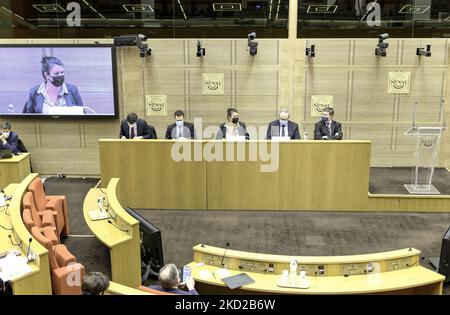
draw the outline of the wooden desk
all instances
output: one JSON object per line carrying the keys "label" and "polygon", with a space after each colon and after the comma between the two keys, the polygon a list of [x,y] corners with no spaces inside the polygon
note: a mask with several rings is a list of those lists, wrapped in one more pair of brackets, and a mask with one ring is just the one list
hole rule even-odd
{"label": "wooden desk", "polygon": [[[21,208],[22,198],[32,180],[38,176],[38,174],[30,174],[19,184],[9,185],[5,191],[7,195],[12,195],[8,209],[9,216],[4,212],[0,213],[0,221],[2,225],[13,228],[13,231],[1,232],[0,235],[0,252],[12,249],[21,251],[22,255],[26,255],[27,252],[29,239],[32,237],[24,225],[21,214]],[[11,282],[14,295],[29,295],[33,294],[44,295],[51,295],[52,293],[49,262],[48,257],[48,251],[33,238],[30,249],[30,254],[35,254],[36,258],[35,261],[28,263],[31,268],[31,272],[14,279]],[[13,246],[8,238],[9,234],[13,235],[13,239],[15,243],[20,243],[20,246]]]}
{"label": "wooden desk", "polygon": [[[99,189],[91,189],[86,196],[83,205],[83,211],[85,220],[92,233],[104,244],[110,249],[111,268],[112,280],[120,284],[136,288],[141,284],[140,247],[140,241],[139,222],[129,215],[122,207],[116,195],[119,191],[118,186],[119,179],[112,179],[109,183],[105,194]],[[89,216],[89,211],[98,209],[97,202],[98,197],[106,197],[109,211],[115,220],[111,219],[126,232],[122,231],[112,224],[108,223],[108,220],[102,220],[92,221]]]}
{"label": "wooden desk", "polygon": [[[171,156],[176,141],[168,140],[115,140],[101,139],[99,143],[102,186],[106,186],[111,178],[118,177],[124,183],[121,196],[124,204],[134,208],[171,209],[214,209],[237,210],[359,210],[367,208],[370,155],[371,145],[370,141],[301,141],[279,142],[278,168],[273,172],[261,172],[261,167],[272,163],[265,162],[259,154],[259,149],[272,152],[273,143],[269,141],[249,141],[237,143],[231,143],[219,140],[205,140],[185,141],[192,161],[175,161]],[[223,152],[221,161],[218,154],[216,160],[208,161],[205,152]],[[239,150],[244,150],[245,161],[240,161],[238,155]],[[227,161],[227,156],[233,157],[233,161]],[[256,158],[250,152],[256,152]]]}
{"label": "wooden desk", "polygon": [[[225,249],[203,245],[198,245],[193,248],[194,252],[194,262],[190,263],[193,276],[197,284],[196,287],[201,294],[348,294],[442,294],[442,285],[445,277],[439,274],[418,265],[420,255],[420,251],[411,248],[394,251],[362,255],[313,257],[301,256],[297,257],[278,255],[269,255],[229,250],[225,254]],[[277,284],[283,270],[288,268],[291,258],[295,258],[298,263],[298,270],[305,270],[311,284],[310,288],[303,289],[279,287]],[[230,276],[245,272],[256,282],[234,290],[228,289],[221,280],[222,261]]]}
{"label": "wooden desk", "polygon": [[[256,282],[237,289],[231,290],[225,286],[218,275],[218,267],[208,266],[196,267],[197,263],[193,262],[188,265],[192,267],[192,275],[196,282],[196,288],[200,294],[213,294],[217,295],[242,294],[314,294],[409,294],[407,295],[416,294],[442,294],[442,285],[444,277],[421,266],[395,271],[366,275],[358,275],[346,277],[341,276],[331,277],[307,277],[310,281],[310,288],[303,289],[279,287],[277,284],[280,275],[266,275],[258,273],[245,272]],[[202,277],[200,272],[207,269],[211,274],[214,273],[217,280],[213,276],[206,278]],[[243,271],[229,270],[229,275],[235,275]]]}
{"label": "wooden desk", "polygon": [[4,188],[11,183],[20,183],[30,172],[30,158],[29,160],[30,153],[22,153],[19,155],[15,155],[11,158],[7,159],[0,159],[0,190]]}
{"label": "wooden desk", "polygon": [[143,291],[136,288],[128,287],[112,281],[110,281],[110,285],[107,290],[106,293],[108,295],[155,295],[148,292]]}

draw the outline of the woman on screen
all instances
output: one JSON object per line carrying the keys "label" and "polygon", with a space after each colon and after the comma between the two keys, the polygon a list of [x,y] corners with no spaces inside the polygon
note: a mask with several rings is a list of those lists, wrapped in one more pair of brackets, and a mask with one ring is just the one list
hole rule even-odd
{"label": "woman on screen", "polygon": [[78,106],[83,106],[83,102],[76,86],[68,83],[64,82],[64,70],[62,61],[55,57],[50,57],[44,56],[41,61],[42,67],[42,74],[44,78],[44,81],[30,90],[29,98],[24,107],[23,113],[31,113],[52,114],[51,109],[55,107]]}

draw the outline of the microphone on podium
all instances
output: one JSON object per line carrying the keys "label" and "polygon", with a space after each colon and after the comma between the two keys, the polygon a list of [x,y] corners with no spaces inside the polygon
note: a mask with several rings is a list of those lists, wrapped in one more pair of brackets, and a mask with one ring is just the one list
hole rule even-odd
{"label": "microphone on podium", "polygon": [[224,264],[224,260],[227,250],[230,245],[230,244],[228,241],[226,244],[226,247],[223,255],[221,261],[221,265],[223,268]]}
{"label": "microphone on podium", "polygon": [[119,226],[112,221],[110,220],[108,220],[108,223],[111,224],[121,231],[126,232],[128,232],[128,229],[124,229]]}

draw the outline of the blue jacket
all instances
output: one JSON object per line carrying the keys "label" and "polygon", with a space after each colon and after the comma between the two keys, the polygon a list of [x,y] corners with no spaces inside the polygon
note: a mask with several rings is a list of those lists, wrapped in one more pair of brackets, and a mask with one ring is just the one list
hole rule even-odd
{"label": "blue jacket", "polygon": [[[23,113],[42,113],[43,109],[44,98],[42,94],[38,94],[37,92],[39,88],[40,84],[30,90],[29,98],[25,105],[23,109]],[[83,106],[83,103],[77,87],[74,85],[67,83],[65,83],[67,87],[68,92],[65,96],[66,106]]]}
{"label": "blue jacket", "polygon": [[8,149],[12,151],[13,153],[17,153],[20,152],[18,148],[18,144],[19,138],[17,134],[13,131],[11,131],[9,136],[6,140],[7,142],[6,144],[2,144],[4,143],[0,141],[0,149]]}

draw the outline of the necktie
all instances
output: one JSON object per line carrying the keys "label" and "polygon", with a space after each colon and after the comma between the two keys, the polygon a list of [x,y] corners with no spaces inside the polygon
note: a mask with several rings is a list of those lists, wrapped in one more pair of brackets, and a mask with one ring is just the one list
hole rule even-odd
{"label": "necktie", "polygon": [[183,136],[182,132],[182,128],[180,125],[178,128],[178,133],[177,138],[179,138]]}
{"label": "necktie", "polygon": [[286,126],[282,126],[282,132],[281,136],[284,137],[286,136],[285,131]]}
{"label": "necktie", "polygon": [[325,124],[327,125],[327,129],[329,134],[331,134],[330,123]]}
{"label": "necktie", "polygon": [[130,139],[134,139],[135,137],[135,132],[134,127],[131,127],[130,138]]}

